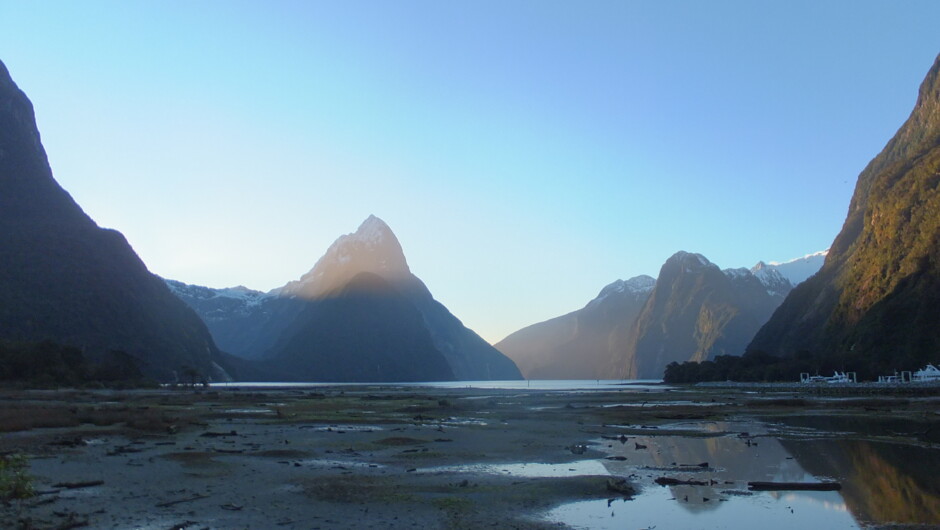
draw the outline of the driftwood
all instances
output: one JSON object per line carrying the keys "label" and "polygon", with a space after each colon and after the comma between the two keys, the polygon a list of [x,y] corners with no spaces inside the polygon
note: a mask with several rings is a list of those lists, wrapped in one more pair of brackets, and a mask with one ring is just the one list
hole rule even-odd
{"label": "driftwood", "polygon": [[202,433],[200,436],[203,437],[213,438],[217,437],[238,436],[237,432],[234,429],[229,432],[213,432],[211,431]]}
{"label": "driftwood", "polygon": [[661,486],[691,485],[701,486],[705,486],[710,485],[709,482],[696,480],[682,480],[674,478],[668,477],[660,477],[655,479],[655,483]]}
{"label": "driftwood", "polygon": [[841,484],[837,482],[821,482],[817,483],[797,482],[748,482],[748,489],[754,491],[790,491],[794,490],[811,491],[836,491],[841,490]]}
{"label": "driftwood", "polygon": [[104,484],[104,480],[92,480],[94,481],[71,482],[63,482],[54,484],[53,487],[56,488],[74,489],[97,486]]}

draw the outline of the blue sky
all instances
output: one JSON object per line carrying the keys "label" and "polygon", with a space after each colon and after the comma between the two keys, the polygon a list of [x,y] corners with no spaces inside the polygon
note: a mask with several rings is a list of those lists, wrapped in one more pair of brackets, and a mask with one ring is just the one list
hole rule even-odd
{"label": "blue sky", "polygon": [[371,213],[383,218],[398,235],[413,270],[462,321],[492,342],[525,325],[580,308],[611,280],[658,272],[662,263],[678,249],[701,253],[723,268],[786,260],[829,247],[844,219],[857,175],[908,117],[920,83],[940,49],[940,1],[634,2],[473,1],[463,2],[10,1],[0,0],[0,58],[33,103],[55,177],[100,225],[120,229],[154,273],[190,283],[272,289],[306,273],[336,237],[352,231]]}

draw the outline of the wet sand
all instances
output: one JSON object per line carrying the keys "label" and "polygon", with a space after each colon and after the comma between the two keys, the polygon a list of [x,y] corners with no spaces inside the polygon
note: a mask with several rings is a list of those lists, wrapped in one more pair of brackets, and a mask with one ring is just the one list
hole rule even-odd
{"label": "wet sand", "polygon": [[[834,457],[817,463],[818,448],[846,439],[877,452],[881,446],[919,453],[930,477],[940,473],[939,397],[868,396],[834,398],[781,390],[759,392],[751,388],[635,388],[595,391],[566,391],[430,388],[363,385],[299,389],[106,391],[0,391],[0,452],[26,452],[37,496],[8,503],[0,509],[0,528],[25,528],[560,528],[568,524],[602,528],[602,522],[579,523],[564,512],[580,500],[614,512],[659,495],[664,505],[692,514],[751,495],[746,482],[786,475],[787,462],[799,460],[799,476],[815,480],[824,475],[848,481],[845,501],[859,526],[940,524],[940,492],[929,484],[916,487],[916,508],[887,511],[872,507],[884,493],[865,488],[866,474],[848,470],[857,457],[833,467]],[[706,486],[682,485],[665,489],[654,482],[659,477],[704,481]],[[919,482],[916,472],[898,468],[898,483]],[[621,478],[624,491],[637,490],[636,502],[609,485]],[[880,458],[881,465],[891,466],[892,458]]]}

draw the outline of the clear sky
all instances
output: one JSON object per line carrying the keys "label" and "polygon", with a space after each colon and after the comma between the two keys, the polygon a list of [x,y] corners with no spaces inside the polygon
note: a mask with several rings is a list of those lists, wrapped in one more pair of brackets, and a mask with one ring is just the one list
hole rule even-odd
{"label": "clear sky", "polygon": [[523,326],[580,308],[608,283],[641,274],[656,276],[662,263],[678,249],[701,253],[723,268],[792,258],[827,248],[841,227],[857,175],[906,119],[916,99],[917,88],[940,49],[939,1],[493,1],[24,1],[0,0],[0,58],[33,103],[55,177],[100,225],[121,230],[152,271],[167,278],[216,287],[242,285],[266,291],[303,275],[339,235],[353,231],[371,213],[383,218],[398,235],[413,271],[464,323],[492,342]]}

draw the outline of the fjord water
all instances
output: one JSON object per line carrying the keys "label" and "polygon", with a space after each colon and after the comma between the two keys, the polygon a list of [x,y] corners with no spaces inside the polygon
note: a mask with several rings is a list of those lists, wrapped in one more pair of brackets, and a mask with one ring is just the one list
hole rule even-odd
{"label": "fjord water", "polygon": [[617,390],[628,391],[632,390],[637,391],[653,388],[663,389],[668,387],[663,385],[661,380],[595,380],[516,380],[494,381],[487,380],[475,381],[413,382],[330,383],[326,382],[299,383],[295,382],[250,382],[210,383],[211,388],[310,388],[336,386],[355,387],[383,386],[445,388],[466,389],[466,388],[520,390],[588,391],[594,390],[603,391]]}

